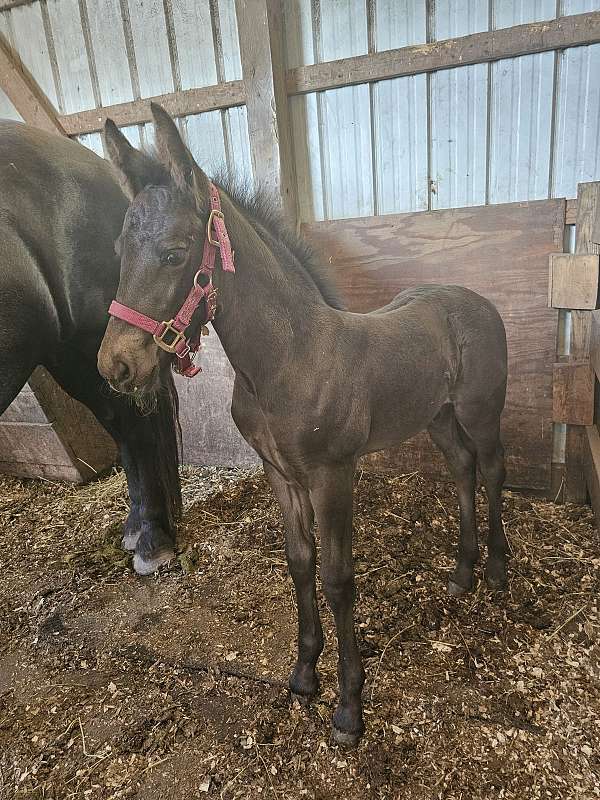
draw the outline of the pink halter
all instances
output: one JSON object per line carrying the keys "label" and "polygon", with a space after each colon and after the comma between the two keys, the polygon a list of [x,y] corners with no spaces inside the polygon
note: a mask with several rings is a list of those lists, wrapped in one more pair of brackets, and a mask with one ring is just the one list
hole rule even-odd
{"label": "pink halter", "polygon": [[[165,351],[176,356],[178,360],[173,369],[190,379],[200,372],[201,368],[194,365],[193,358],[200,347],[201,332],[204,325],[214,319],[216,308],[216,289],[213,284],[212,277],[215,265],[216,249],[220,250],[222,270],[234,273],[234,257],[221,208],[219,192],[216,186],[210,182],[210,203],[211,209],[207,224],[201,265],[195,275],[193,281],[193,286],[175,317],[168,321],[159,322],[115,300],[111,303],[108,313],[112,316],[122,320],[153,335],[155,343]],[[206,300],[206,315],[197,335],[193,340],[186,339],[185,332],[202,299]],[[199,275],[207,275],[209,279],[205,287],[198,285]],[[212,238],[213,227],[216,233],[216,239]]]}

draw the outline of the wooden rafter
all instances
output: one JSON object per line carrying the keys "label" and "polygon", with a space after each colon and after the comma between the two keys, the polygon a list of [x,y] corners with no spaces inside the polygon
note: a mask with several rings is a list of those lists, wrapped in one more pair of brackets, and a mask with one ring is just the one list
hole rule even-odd
{"label": "wooden rafter", "polygon": [[105,121],[108,116],[119,126],[139,124],[151,121],[150,101],[159,102],[173,117],[185,116],[242,105],[246,104],[246,93],[243,81],[231,81],[224,83],[201,88],[185,90],[162,95],[79,112],[61,116],[60,121],[67,135],[79,135],[102,130]]}
{"label": "wooden rafter", "polygon": [[37,0],[0,0],[0,11],[5,11],[20,6],[28,5],[32,5]]}
{"label": "wooden rafter", "polygon": [[34,79],[29,75],[21,64],[19,59],[4,36],[0,33],[0,85],[15,107],[27,123],[50,132],[63,134],[65,133],[55,109]]}
{"label": "wooden rafter", "polygon": [[530,23],[497,30],[471,34],[466,36],[316,64],[298,67],[288,70],[286,79],[287,93],[293,95],[406,76],[560,49],[592,44],[600,41],[600,12],[592,12],[540,22]]}

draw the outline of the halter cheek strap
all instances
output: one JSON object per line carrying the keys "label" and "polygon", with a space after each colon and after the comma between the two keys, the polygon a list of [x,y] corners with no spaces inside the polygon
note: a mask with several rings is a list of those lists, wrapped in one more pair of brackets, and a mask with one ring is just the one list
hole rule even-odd
{"label": "halter cheek strap", "polygon": [[[220,252],[222,270],[235,273],[234,255],[226,228],[217,187],[210,182],[210,210],[203,250],[202,262],[194,277],[193,285],[183,304],[175,316],[168,321],[158,321],[113,299],[109,309],[109,314],[151,334],[159,347],[177,358],[174,369],[182,375],[191,378],[200,372],[201,368],[194,365],[193,357],[200,348],[201,331],[203,326],[214,319],[216,310],[216,295],[217,291],[212,282],[217,248]],[[206,306],[206,313],[197,335],[192,339],[185,338],[185,331],[190,324],[193,315],[204,298]],[[198,279],[201,274],[209,277],[205,286],[199,285]]]}

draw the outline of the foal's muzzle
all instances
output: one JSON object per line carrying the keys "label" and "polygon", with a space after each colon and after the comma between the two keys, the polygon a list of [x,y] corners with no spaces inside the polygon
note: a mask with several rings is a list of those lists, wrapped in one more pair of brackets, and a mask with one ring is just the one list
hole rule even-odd
{"label": "foal's muzzle", "polygon": [[159,388],[159,369],[158,352],[151,337],[111,318],[98,354],[98,368],[100,373],[116,391],[128,394],[135,393],[149,393]]}

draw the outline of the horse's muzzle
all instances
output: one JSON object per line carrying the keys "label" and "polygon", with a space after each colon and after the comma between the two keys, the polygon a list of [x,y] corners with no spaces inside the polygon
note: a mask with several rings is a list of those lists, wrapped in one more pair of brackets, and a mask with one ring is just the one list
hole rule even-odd
{"label": "horse's muzzle", "polygon": [[156,392],[159,384],[159,366],[157,349],[151,338],[122,324],[125,330],[118,331],[119,322],[111,320],[109,324],[98,354],[98,369],[100,373],[116,391],[127,394]]}

